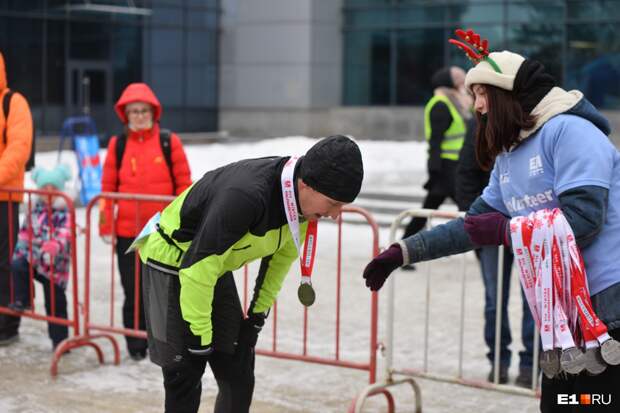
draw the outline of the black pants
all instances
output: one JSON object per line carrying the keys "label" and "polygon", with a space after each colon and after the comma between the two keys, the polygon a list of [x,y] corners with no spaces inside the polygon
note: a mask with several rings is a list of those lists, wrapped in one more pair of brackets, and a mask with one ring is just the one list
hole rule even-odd
{"label": "black pants", "polygon": [[[67,319],[67,302],[65,293],[65,289],[56,284],[52,284],[49,279],[34,271],[34,278],[43,285],[46,315]],[[12,261],[12,271],[15,293],[15,299],[21,301],[25,304],[30,304],[29,262],[24,258]],[[48,334],[52,342],[54,348],[62,341],[68,337],[68,327],[64,325],[48,322]],[[54,313],[52,313],[52,288],[54,293],[55,304]]]}
{"label": "black pants", "polygon": [[[165,406],[167,412],[198,412],[201,395],[201,381],[207,362],[206,358],[191,356],[186,348],[185,338],[190,334],[188,323],[182,318],[179,300],[180,292],[180,280],[175,270],[155,261],[143,266],[144,282],[144,291],[150,360],[162,367],[166,397]],[[211,319],[213,328],[212,345],[215,350],[209,357],[208,361],[217,382],[219,390],[215,406],[215,413],[227,413],[248,412],[254,390],[254,349],[250,344],[250,339],[239,333],[243,313],[232,272],[228,272],[219,278],[214,288]]]}
{"label": "black pants", "polygon": [[[444,201],[449,197],[453,199],[455,197],[441,193],[434,193],[433,191],[429,191],[423,203],[422,208],[427,209],[436,209],[443,204]],[[407,226],[404,233],[403,238],[406,238],[415,234],[424,228],[426,224],[427,220],[426,218],[414,217]]]}
{"label": "black pants", "polygon": [[[10,286],[10,265],[12,253],[11,247],[15,247],[19,225],[19,215],[18,217],[19,204],[15,202],[0,201],[0,306],[7,306],[10,302],[11,295]],[[7,338],[17,334],[21,318],[0,314],[0,339]],[[12,212],[12,230],[9,234],[9,208]]]}
{"label": "black pants", "polygon": [[[254,375],[255,357],[254,350],[246,343],[239,343],[237,351],[232,355],[216,351],[209,357],[208,362],[218,385],[218,393],[214,409],[214,413],[249,413],[254,387]],[[178,367],[168,367],[162,368],[166,395],[165,404],[165,412],[170,413],[191,413],[198,412],[202,388],[201,381],[206,365],[206,359],[199,357],[188,356]]]}
{"label": "black pants", "polygon": [[[134,329],[146,330],[143,301],[142,296],[142,276],[140,276],[140,284],[137,291],[139,295],[138,324],[134,325],[134,314],[136,309],[135,300],[135,295],[136,291],[135,286],[136,255],[134,252],[127,254],[124,253],[134,240],[134,238],[117,237],[116,250],[121,281],[124,292],[123,315],[123,324],[125,328]],[[129,354],[145,353],[147,348],[147,340],[140,338],[125,336]],[[142,266],[138,265],[139,272]]]}
{"label": "black pants", "polygon": [[[557,412],[583,413],[588,412],[596,413],[601,412],[620,412],[620,365],[608,366],[604,372],[595,376],[591,376],[584,372],[577,375],[571,375],[549,379],[543,375],[540,408],[542,413]],[[568,403],[571,397],[579,403],[582,394],[592,395],[602,395],[605,401],[611,400],[610,405],[594,404],[561,404],[557,401]],[[609,332],[616,340],[620,340],[620,328]],[[561,401],[557,398],[559,394]]]}

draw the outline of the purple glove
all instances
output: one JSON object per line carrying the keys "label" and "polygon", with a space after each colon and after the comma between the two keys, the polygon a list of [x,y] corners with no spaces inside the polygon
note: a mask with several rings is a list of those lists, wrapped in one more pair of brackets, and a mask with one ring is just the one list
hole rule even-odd
{"label": "purple glove", "polygon": [[382,286],[390,274],[397,268],[403,265],[403,256],[401,248],[399,244],[392,244],[389,248],[374,258],[366,267],[363,274],[366,286],[370,288],[373,291],[378,291]]}
{"label": "purple glove", "polygon": [[511,244],[510,239],[509,225],[510,221],[506,216],[498,212],[490,212],[472,216],[468,214],[464,220],[464,228],[472,242],[476,245],[480,246],[489,245],[504,245],[510,247]]}

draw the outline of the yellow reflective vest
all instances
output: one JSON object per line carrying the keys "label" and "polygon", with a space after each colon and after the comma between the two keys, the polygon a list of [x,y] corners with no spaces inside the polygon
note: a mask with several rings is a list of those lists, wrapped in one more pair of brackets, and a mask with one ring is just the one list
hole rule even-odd
{"label": "yellow reflective vest", "polygon": [[458,161],[459,157],[459,153],[463,144],[466,128],[464,120],[448,97],[441,95],[434,95],[429,101],[425,107],[424,116],[425,136],[427,143],[430,139],[432,131],[430,120],[430,113],[435,104],[439,102],[445,103],[449,110],[452,117],[452,123],[444,135],[441,145],[441,158],[454,161]]}

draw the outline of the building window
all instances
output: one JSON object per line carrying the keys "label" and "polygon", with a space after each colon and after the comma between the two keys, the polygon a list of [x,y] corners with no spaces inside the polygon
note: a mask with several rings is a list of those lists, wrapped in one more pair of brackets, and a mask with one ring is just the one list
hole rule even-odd
{"label": "building window", "polygon": [[440,1],[418,0],[344,0],[343,104],[348,105],[423,105],[432,95],[430,76],[443,66],[457,65],[467,69],[472,66],[462,53],[447,42],[457,27],[473,28],[484,37],[489,39],[491,50],[500,51],[506,49],[540,61],[565,89],[578,88],[598,107],[606,109],[620,109],[620,40],[620,0],[446,0]]}
{"label": "building window", "polygon": [[93,0],[88,2],[68,0],[8,0],[0,3],[0,48],[5,58],[10,86],[27,97],[31,105],[37,131],[44,134],[57,134],[65,118],[82,114],[86,109],[95,120],[100,134],[108,135],[122,128],[112,106],[125,88],[131,82],[146,82],[153,88],[164,108],[163,126],[178,131],[205,131],[217,129],[218,80],[218,30],[220,7],[220,0],[135,0],[131,2],[116,0]]}

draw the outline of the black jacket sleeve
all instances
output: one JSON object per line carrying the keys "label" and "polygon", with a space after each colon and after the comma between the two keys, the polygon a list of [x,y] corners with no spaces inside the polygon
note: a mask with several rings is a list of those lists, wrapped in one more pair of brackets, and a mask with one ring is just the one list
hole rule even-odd
{"label": "black jacket sleeve", "polygon": [[608,196],[608,189],[596,186],[582,186],[567,190],[558,196],[561,208],[574,233],[577,243],[580,248],[584,248],[591,244],[602,229],[606,219]]}
{"label": "black jacket sleeve", "polygon": [[490,173],[481,169],[477,161],[475,153],[475,134],[476,124],[475,119],[471,118],[467,123],[467,129],[463,145],[460,152],[455,181],[455,199],[460,211],[467,211],[474,201],[482,192],[488,183],[489,179]]}
{"label": "black jacket sleeve", "polygon": [[444,102],[437,102],[430,111],[430,118],[431,134],[429,142],[429,152],[428,169],[429,173],[440,172],[441,170],[441,146],[445,133],[449,128],[453,120],[448,107]]}

